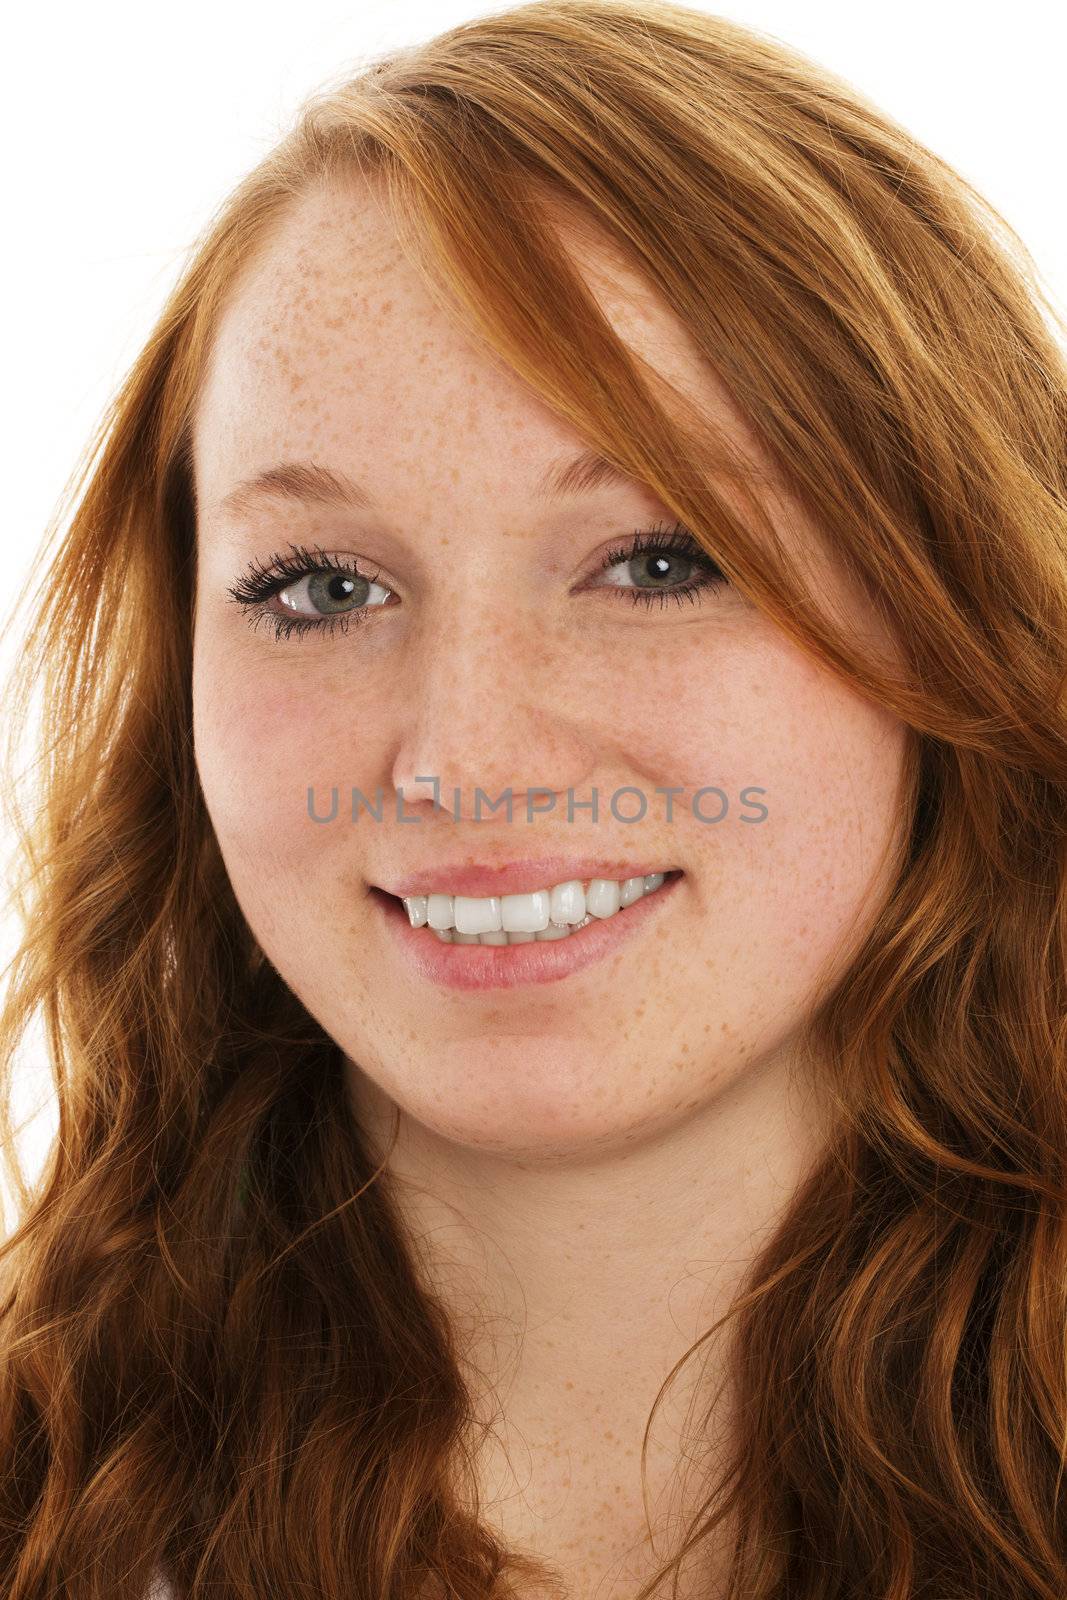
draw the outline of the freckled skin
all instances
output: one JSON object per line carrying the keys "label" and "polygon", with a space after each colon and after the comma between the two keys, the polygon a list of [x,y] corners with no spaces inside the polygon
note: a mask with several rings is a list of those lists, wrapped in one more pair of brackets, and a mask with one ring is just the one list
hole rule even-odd
{"label": "freckled skin", "polygon": [[[645,1420],[666,1371],[717,1314],[819,1148],[826,1128],[816,1086],[790,1081],[790,1041],[842,940],[873,916],[887,883],[882,857],[897,829],[904,729],[806,658],[734,590],[705,592],[699,605],[636,607],[617,588],[579,589],[608,548],[673,515],[650,491],[618,487],[553,505],[532,498],[544,466],[587,445],[436,305],[402,252],[380,192],[356,183],[301,200],[226,308],[198,409],[195,438],[200,550],[193,683],[196,756],[205,796],[237,897],[264,951],[349,1060],[352,1105],[372,1141],[403,1111],[395,1162],[428,1277],[470,1333],[471,1367],[487,1374],[486,1406],[501,1405],[499,1439],[485,1448],[484,1487],[502,1497],[490,1514],[509,1538],[561,1561],[581,1595],[643,1539],[639,1446]],[[560,983],[457,995],[414,980],[383,936],[365,884],[466,848],[475,859],[504,844],[513,856],[603,850],[684,868],[671,908],[616,953]],[[225,589],[292,540],[355,559],[399,598],[347,633],[276,640],[265,621],[254,632]],[[585,234],[571,246],[621,336],[756,452],[750,437],[666,308],[614,252]],[[313,458],[351,474],[376,498],[378,513],[278,505],[239,525],[221,520],[214,504],[239,479],[280,459]],[[689,1382],[684,1372],[662,1403],[649,1445],[650,1508],[668,1491]],[[526,825],[521,796],[530,785],[601,795],[601,824],[563,809]],[[418,825],[346,821],[349,789],[385,790],[387,820],[398,784]],[[716,826],[695,820],[683,797],[710,783],[727,791],[732,811]],[[418,773],[461,788],[465,821],[434,817]],[[469,818],[475,788],[516,792],[516,820]],[[609,795],[627,784],[650,797],[645,821],[620,825],[606,809]],[[761,785],[770,816],[758,826],[737,821],[744,786]],[[342,816],[316,827],[305,812],[309,784],[323,804],[338,784]],[[865,630],[875,625],[830,569],[820,576]],[[797,509],[783,506],[790,533],[819,559]],[[656,786],[681,786],[671,825]]]}

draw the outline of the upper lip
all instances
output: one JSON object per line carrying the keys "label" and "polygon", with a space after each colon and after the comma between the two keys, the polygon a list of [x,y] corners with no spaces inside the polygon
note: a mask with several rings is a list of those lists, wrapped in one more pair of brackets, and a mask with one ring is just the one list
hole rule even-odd
{"label": "upper lip", "polygon": [[433,894],[449,894],[480,898],[509,894],[530,893],[566,882],[599,878],[623,880],[656,872],[674,870],[655,863],[630,862],[598,857],[581,858],[547,857],[512,861],[505,863],[469,863],[450,866],[438,864],[377,886],[400,898]]}

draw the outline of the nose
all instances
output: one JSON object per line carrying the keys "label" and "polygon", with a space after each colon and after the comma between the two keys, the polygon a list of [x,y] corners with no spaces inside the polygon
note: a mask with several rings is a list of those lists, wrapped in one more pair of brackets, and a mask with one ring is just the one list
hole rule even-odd
{"label": "nose", "polygon": [[[550,639],[536,617],[514,609],[492,622],[455,623],[450,631],[422,640],[409,670],[404,725],[392,770],[394,787],[402,789],[405,811],[423,807],[431,813],[434,799],[458,820],[508,818],[506,795],[510,793],[513,819],[524,822],[542,812],[566,821],[568,790],[574,791],[574,803],[589,799],[599,748],[587,695],[576,694],[573,674],[567,671],[566,646]],[[591,811],[576,810],[575,819],[590,820]],[[491,803],[506,801],[493,811]]]}

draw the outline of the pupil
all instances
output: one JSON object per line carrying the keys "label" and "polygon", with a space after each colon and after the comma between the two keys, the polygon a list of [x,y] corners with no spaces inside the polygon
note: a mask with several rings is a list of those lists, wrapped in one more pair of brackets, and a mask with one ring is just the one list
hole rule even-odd
{"label": "pupil", "polygon": [[[329,580],[327,587],[330,599],[339,600],[346,598],[351,591],[353,580],[344,576],[336,575]],[[336,592],[335,585],[343,585],[341,592]]]}

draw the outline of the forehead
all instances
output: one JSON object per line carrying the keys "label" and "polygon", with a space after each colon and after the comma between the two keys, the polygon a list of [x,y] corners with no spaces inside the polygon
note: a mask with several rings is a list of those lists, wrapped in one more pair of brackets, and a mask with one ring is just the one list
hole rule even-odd
{"label": "forehead", "polygon": [[[447,307],[439,304],[408,256],[378,186],[353,177],[300,197],[281,218],[269,241],[232,291],[220,318],[194,420],[194,450],[198,487],[251,474],[280,456],[323,458],[365,476],[377,466],[392,479],[417,454],[421,463],[477,458],[483,470],[510,479],[517,469],[539,475],[544,460],[585,441]],[[660,374],[694,397],[750,459],[762,460],[754,441],[684,327],[638,270],[594,223],[557,205],[554,218],[562,244],[620,338]]]}

